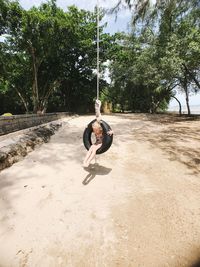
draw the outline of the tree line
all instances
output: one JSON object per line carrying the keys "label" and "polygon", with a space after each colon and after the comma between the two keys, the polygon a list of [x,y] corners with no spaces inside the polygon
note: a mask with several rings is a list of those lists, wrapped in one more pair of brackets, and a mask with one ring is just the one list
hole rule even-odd
{"label": "tree line", "polygon": [[[65,11],[57,6],[56,0],[52,0],[27,10],[23,9],[17,1],[0,0],[0,35],[5,37],[0,43],[0,113],[9,112],[14,114],[34,112],[39,113],[58,111],[85,112],[94,112],[94,100],[96,96],[96,68],[97,10],[87,11],[71,6]],[[189,1],[179,0],[158,1],[152,7],[147,0],[133,2],[126,0],[126,6],[131,9],[133,15],[130,33],[117,33],[113,35],[104,32],[105,24],[100,23],[100,97],[103,102],[111,102],[113,111],[150,112],[158,112],[166,109],[171,98],[176,98],[175,89],[182,91],[185,95],[188,110],[190,114],[189,97],[190,92],[198,93],[200,86],[199,78],[200,54],[200,5],[198,0]],[[111,80],[109,84],[103,75],[106,69],[105,61],[108,65]],[[100,19],[101,21],[106,11],[101,9]],[[120,8],[120,1],[117,7]]]}
{"label": "tree line", "polygon": [[[150,0],[142,0],[138,1],[126,0],[126,4],[131,10],[133,15],[132,20],[132,33],[124,36],[121,41],[121,52],[115,54],[115,59],[111,64],[111,73],[113,82],[111,88],[115,104],[120,103],[121,109],[127,109],[135,111],[155,112],[166,109],[171,98],[175,98],[180,107],[178,112],[181,112],[181,104],[176,96],[177,91],[182,92],[185,96],[188,113],[190,115],[189,95],[192,93],[198,93],[200,89],[200,0],[168,0],[162,1],[158,0],[153,5]],[[120,8],[121,0],[116,8]]]}

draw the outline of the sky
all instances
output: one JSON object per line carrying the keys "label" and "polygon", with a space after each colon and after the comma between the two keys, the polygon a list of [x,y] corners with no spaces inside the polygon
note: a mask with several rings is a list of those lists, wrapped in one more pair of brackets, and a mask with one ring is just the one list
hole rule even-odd
{"label": "sky", "polygon": [[[195,106],[193,108],[191,108],[196,110],[196,109],[195,105],[196,107],[197,105],[199,106],[198,111],[200,111],[200,94],[196,94],[192,93],[194,94],[191,93],[189,98],[189,102],[191,106]],[[186,110],[186,104],[185,95],[182,93],[178,93],[177,91],[176,96],[181,103],[182,107],[183,105],[183,110]],[[170,103],[169,108],[175,111],[178,111],[178,104],[176,100],[174,99],[172,99]]]}
{"label": "sky", "polygon": [[[107,26],[104,32],[108,32],[112,34],[118,31],[123,31],[127,32],[131,29],[128,25],[130,22],[131,18],[131,14],[129,10],[122,10],[122,11],[118,13],[117,18],[114,14],[112,15],[106,15],[104,21],[107,22]],[[97,5],[97,1],[99,2],[99,6],[105,8],[111,8],[115,6],[117,4],[118,0],[57,0],[57,5],[67,11],[67,7],[71,5],[75,5],[80,8],[92,11],[94,10],[95,5]],[[43,2],[45,2],[45,0],[19,0],[20,3],[23,8],[28,9],[32,7],[33,5],[38,6]],[[191,95],[190,98],[190,104],[193,105],[200,105],[200,94],[196,94],[198,95]],[[177,92],[176,97],[178,98],[182,105],[185,105],[185,96],[182,94],[178,94]],[[169,107],[172,108],[176,106],[178,111],[177,101],[173,99],[170,103]],[[152,0],[153,4],[156,0]]]}
{"label": "sky", "polygon": [[[118,0],[57,0],[57,5],[67,11],[67,7],[71,5],[75,5],[81,9],[85,9],[88,10],[93,11],[95,6],[97,5],[97,1],[99,1],[99,7],[106,8],[111,8],[115,6],[118,2]],[[104,21],[108,22],[105,32],[108,32],[112,34],[118,31],[128,31],[128,22],[129,24],[131,18],[131,14],[129,10],[124,10],[120,12],[119,12],[116,19],[115,15],[106,15]],[[23,8],[28,9],[33,6],[33,5],[38,6],[43,2],[45,2],[45,0],[19,0],[20,3]]]}

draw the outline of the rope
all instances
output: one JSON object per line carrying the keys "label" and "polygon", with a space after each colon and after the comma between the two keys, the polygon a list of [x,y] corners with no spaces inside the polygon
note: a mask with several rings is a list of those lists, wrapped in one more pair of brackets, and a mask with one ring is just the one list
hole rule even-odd
{"label": "rope", "polygon": [[99,98],[99,0],[97,0],[97,101]]}
{"label": "rope", "polygon": [[101,101],[99,99],[99,80],[100,76],[99,71],[99,0],[97,0],[97,98],[95,102],[95,108],[96,120],[99,121],[101,120],[101,114],[100,110],[101,106]]}
{"label": "rope", "polygon": [[99,121],[101,120],[101,114],[100,110],[101,106],[101,101],[97,99],[96,98],[95,104],[95,108],[96,120]]}

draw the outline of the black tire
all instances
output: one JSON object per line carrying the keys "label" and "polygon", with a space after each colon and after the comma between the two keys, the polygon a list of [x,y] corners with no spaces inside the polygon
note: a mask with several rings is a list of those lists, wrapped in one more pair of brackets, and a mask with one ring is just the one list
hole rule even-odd
{"label": "black tire", "polygon": [[[96,154],[101,154],[105,152],[109,149],[112,144],[113,140],[113,133],[112,135],[108,135],[107,132],[112,129],[110,127],[105,121],[104,122],[102,119],[100,123],[103,130],[103,135],[102,146],[97,150]],[[87,149],[88,151],[92,144],[91,137],[93,131],[92,128],[92,124],[97,120],[94,120],[90,122],[86,128],[83,134],[83,142],[86,149]]]}

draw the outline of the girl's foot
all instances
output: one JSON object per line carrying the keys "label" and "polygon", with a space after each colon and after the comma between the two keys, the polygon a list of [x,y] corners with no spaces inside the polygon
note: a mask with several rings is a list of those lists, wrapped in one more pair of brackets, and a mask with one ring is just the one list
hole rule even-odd
{"label": "girl's foot", "polygon": [[83,165],[84,168],[86,168],[90,165],[86,162],[84,162]]}

